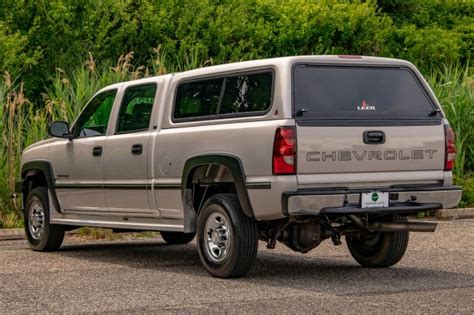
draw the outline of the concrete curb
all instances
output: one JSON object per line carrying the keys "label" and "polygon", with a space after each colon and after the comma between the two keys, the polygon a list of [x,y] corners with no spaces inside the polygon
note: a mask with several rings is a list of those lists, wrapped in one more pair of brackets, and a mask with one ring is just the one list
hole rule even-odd
{"label": "concrete curb", "polygon": [[449,220],[464,219],[469,219],[474,218],[474,208],[455,208],[453,209],[442,209],[437,211],[436,214],[436,218],[439,219]]}
{"label": "concrete curb", "polygon": [[25,239],[26,237],[24,230],[25,229],[18,228],[16,229],[0,229],[0,241],[3,240],[14,240]]}

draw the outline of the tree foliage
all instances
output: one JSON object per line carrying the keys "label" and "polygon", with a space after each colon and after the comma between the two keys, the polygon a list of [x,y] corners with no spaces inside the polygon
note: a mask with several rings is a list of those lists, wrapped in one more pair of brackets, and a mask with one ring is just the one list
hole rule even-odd
{"label": "tree foliage", "polygon": [[121,55],[134,51],[137,64],[149,64],[152,49],[159,45],[178,61],[194,58],[198,60],[212,60],[217,63],[287,55],[316,54],[353,54],[376,55],[409,59],[426,71],[435,67],[460,61],[465,64],[469,61],[472,52],[474,32],[473,1],[453,0],[406,0],[352,1],[330,0],[318,1],[296,0],[281,1],[277,0],[105,0],[96,1],[80,0],[4,0],[0,10],[0,71],[8,70],[14,77],[21,76],[29,97],[35,99],[48,83],[47,79],[57,68],[68,69],[77,67],[78,60],[84,60],[90,51],[99,62],[113,62]]}

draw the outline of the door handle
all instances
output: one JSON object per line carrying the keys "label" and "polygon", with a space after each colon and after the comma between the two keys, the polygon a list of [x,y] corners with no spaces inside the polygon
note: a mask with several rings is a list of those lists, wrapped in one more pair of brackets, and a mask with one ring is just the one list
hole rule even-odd
{"label": "door handle", "polygon": [[94,147],[92,151],[92,155],[95,157],[98,157],[102,155],[102,146],[96,146],[98,147]]}
{"label": "door handle", "polygon": [[131,147],[131,151],[132,155],[141,155],[143,151],[143,147],[142,144],[135,144]]}
{"label": "door handle", "polygon": [[369,144],[381,144],[385,143],[385,135],[383,131],[365,131],[363,134],[363,139],[364,143]]}

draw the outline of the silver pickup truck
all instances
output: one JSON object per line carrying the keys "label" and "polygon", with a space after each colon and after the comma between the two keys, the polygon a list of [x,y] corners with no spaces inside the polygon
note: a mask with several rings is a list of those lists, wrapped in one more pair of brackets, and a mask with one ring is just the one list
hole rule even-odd
{"label": "silver pickup truck", "polygon": [[259,239],[266,242],[268,248],[274,248],[278,241],[298,252],[306,253],[328,238],[338,246],[343,235],[353,258],[364,267],[388,267],[397,263],[406,252],[409,231],[430,232],[437,226],[432,223],[407,221],[407,215],[456,206],[461,198],[461,188],[453,185],[452,170],[455,156],[454,135],[433,92],[415,67],[408,61],[360,56],[300,56],[234,63],[120,83],[105,87],[92,98],[74,123],[53,122],[49,129],[50,138],[28,147],[22,155],[20,180],[16,190],[22,194],[26,234],[31,248],[38,251],[58,250],[66,230],[84,226],[111,228],[115,231],[148,230],[159,231],[168,244],[186,244],[195,237],[201,261],[210,274],[217,277],[238,277],[247,273],[256,259]]}

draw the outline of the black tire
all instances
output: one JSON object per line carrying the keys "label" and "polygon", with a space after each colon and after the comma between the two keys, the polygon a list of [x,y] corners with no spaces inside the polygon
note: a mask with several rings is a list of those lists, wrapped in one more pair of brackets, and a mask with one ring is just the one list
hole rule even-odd
{"label": "black tire", "polygon": [[[392,266],[399,262],[405,254],[409,239],[409,231],[401,231],[399,232],[386,232],[362,233],[360,237],[346,236],[346,242],[349,250],[353,258],[362,266],[374,268],[384,268]],[[406,222],[407,218],[397,215],[387,216],[388,222]]]}
{"label": "black tire", "polygon": [[30,248],[36,251],[40,251],[44,252],[49,251],[55,251],[59,249],[64,239],[65,230],[63,226],[50,224],[50,212],[48,198],[48,191],[46,187],[36,187],[30,191],[26,200],[24,212],[24,223],[25,231]]}
{"label": "black tire", "polygon": [[167,244],[186,244],[190,242],[194,239],[195,235],[195,233],[191,233],[173,232],[160,232],[161,236],[165,240]]}
{"label": "black tire", "polygon": [[[258,249],[258,230],[256,222],[245,215],[242,210],[239,202],[237,198],[234,194],[216,194],[207,200],[198,216],[197,235],[197,240],[198,250],[201,261],[207,270],[212,276],[222,278],[234,278],[243,276],[250,270],[255,261]],[[216,246],[213,251],[210,242],[214,245],[213,238],[222,246],[221,256],[216,254],[221,250]],[[214,224],[220,225],[214,229],[210,226]]]}

